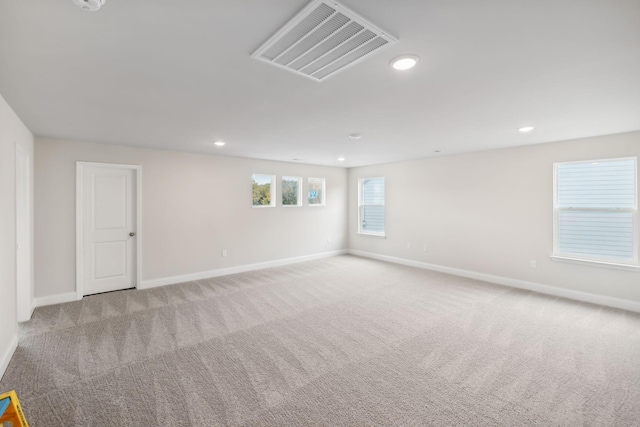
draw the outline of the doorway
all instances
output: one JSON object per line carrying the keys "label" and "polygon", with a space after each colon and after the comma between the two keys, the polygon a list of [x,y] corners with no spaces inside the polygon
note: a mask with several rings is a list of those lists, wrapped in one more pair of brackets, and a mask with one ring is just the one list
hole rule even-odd
{"label": "doorway", "polygon": [[76,288],[78,300],[87,295],[139,287],[141,281],[141,165],[132,165],[86,162],[77,162],[76,181]]}

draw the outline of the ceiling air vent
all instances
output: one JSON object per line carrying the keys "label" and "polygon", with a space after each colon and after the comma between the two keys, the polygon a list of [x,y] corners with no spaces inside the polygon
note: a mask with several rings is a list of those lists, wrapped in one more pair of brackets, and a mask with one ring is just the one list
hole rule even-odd
{"label": "ceiling air vent", "polygon": [[261,60],[316,81],[323,81],[341,71],[363,60],[372,54],[387,46],[394,44],[397,40],[352,11],[334,1],[314,0],[264,44],[251,57]]}

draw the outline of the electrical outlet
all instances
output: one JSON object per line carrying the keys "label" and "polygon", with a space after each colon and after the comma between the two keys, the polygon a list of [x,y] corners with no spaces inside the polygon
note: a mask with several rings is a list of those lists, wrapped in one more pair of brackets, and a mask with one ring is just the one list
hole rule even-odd
{"label": "electrical outlet", "polygon": [[331,243],[332,240],[331,237],[327,237],[327,243]]}
{"label": "electrical outlet", "polygon": [[428,252],[428,248],[427,244],[424,244],[423,247],[423,252]]}
{"label": "electrical outlet", "polygon": [[221,251],[223,252],[221,253],[222,257],[227,257],[227,251],[226,249]]}
{"label": "electrical outlet", "polygon": [[411,243],[407,243],[406,247],[409,251],[411,248]]}
{"label": "electrical outlet", "polygon": [[535,260],[531,260],[530,263],[530,268],[535,269],[537,268],[537,261]]}

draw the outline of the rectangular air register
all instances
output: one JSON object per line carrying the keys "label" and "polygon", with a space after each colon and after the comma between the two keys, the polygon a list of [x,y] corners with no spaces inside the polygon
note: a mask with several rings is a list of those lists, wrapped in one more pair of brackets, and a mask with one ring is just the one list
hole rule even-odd
{"label": "rectangular air register", "polygon": [[359,15],[334,1],[314,0],[255,52],[252,57],[319,82],[323,81],[341,71],[356,64],[373,54],[397,42],[397,40]]}

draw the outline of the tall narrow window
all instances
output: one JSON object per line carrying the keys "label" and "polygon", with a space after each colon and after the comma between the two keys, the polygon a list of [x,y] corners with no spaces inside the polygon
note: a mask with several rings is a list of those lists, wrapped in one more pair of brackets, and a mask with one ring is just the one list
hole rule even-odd
{"label": "tall narrow window", "polygon": [[555,189],[554,212],[554,257],[560,259],[565,258],[589,262],[598,262],[606,264],[633,266],[638,266],[637,217],[637,167],[635,158],[623,158],[554,164]]}
{"label": "tall narrow window", "polygon": [[274,207],[276,199],[275,186],[275,175],[252,174],[253,207]]}
{"label": "tall narrow window", "polygon": [[325,206],[325,178],[308,177],[308,206]]}
{"label": "tall narrow window", "polygon": [[302,206],[302,199],[301,194],[302,186],[301,184],[302,180],[300,177],[282,176],[282,206]]}
{"label": "tall narrow window", "polygon": [[359,233],[372,235],[385,236],[385,184],[384,177],[377,177],[375,178],[364,178],[359,180]]}

